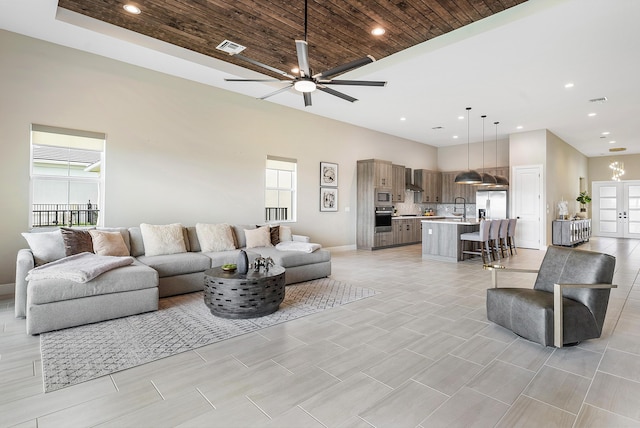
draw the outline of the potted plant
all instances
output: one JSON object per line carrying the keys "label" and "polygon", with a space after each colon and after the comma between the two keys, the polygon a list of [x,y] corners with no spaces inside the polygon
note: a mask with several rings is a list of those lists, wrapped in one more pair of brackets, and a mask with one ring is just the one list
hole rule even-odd
{"label": "potted plant", "polygon": [[587,191],[582,191],[580,193],[576,199],[581,205],[580,212],[580,217],[585,218],[587,209],[586,210],[586,205],[591,202],[592,198],[588,195]]}

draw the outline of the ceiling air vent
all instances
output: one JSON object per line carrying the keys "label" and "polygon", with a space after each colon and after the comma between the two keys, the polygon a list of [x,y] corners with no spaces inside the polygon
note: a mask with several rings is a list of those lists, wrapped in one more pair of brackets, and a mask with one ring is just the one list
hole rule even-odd
{"label": "ceiling air vent", "polygon": [[601,97],[599,98],[590,99],[589,101],[591,103],[603,103],[607,101],[607,97]]}
{"label": "ceiling air vent", "polygon": [[234,55],[239,53],[243,51],[246,47],[228,40],[225,40],[217,46],[216,49],[229,53],[230,55]]}

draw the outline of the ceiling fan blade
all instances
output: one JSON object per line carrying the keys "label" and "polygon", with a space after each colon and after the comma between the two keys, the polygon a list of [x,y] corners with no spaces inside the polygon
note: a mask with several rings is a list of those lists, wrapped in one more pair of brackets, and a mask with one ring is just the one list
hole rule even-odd
{"label": "ceiling fan blade", "polygon": [[223,80],[231,82],[279,82],[290,83],[293,82],[289,80],[269,79],[230,79],[226,78]]}
{"label": "ceiling fan blade", "polygon": [[374,81],[352,80],[321,80],[317,82],[324,85],[342,85],[365,86],[374,86],[381,87],[386,85],[387,81]]}
{"label": "ceiling fan blade", "polygon": [[301,76],[306,77],[310,77],[310,68],[308,60],[308,43],[303,40],[295,40],[299,68]]}
{"label": "ceiling fan blade", "polygon": [[293,85],[294,84],[292,84],[285,86],[285,87],[273,92],[258,98],[263,100],[267,98],[278,94],[282,92],[284,92],[290,89]]}
{"label": "ceiling fan blade", "polygon": [[252,59],[239,54],[234,54],[233,56],[250,63],[268,70],[275,73],[285,76],[291,79],[295,79],[295,76],[293,76],[283,71],[262,63]]}
{"label": "ceiling fan blade", "polygon": [[349,71],[360,67],[373,62],[376,60],[371,56],[366,56],[366,57],[356,60],[350,62],[334,68],[312,76],[317,79],[322,79]]}
{"label": "ceiling fan blade", "polygon": [[310,106],[312,105],[311,98],[311,93],[307,92],[304,92],[303,95],[305,106],[305,107]]}
{"label": "ceiling fan blade", "polygon": [[352,102],[358,101],[357,99],[338,91],[333,90],[333,89],[318,85],[317,88],[319,90],[325,92],[343,99],[347,101]]}

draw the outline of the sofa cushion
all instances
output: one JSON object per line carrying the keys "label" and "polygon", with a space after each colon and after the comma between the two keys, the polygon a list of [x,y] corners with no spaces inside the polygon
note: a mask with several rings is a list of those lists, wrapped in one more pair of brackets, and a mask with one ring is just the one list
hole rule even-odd
{"label": "sofa cushion", "polygon": [[271,241],[271,237],[270,232],[268,224],[267,226],[263,226],[256,229],[249,230],[245,230],[246,248],[267,247],[272,246]]}
{"label": "sofa cushion", "polygon": [[129,252],[131,253],[131,250],[130,237],[128,229],[124,227],[97,227],[96,230],[106,231],[113,232],[118,232],[121,234]]}
{"label": "sofa cushion", "polygon": [[232,231],[231,226],[225,223],[219,224],[213,224],[197,223],[195,227],[199,242],[201,251],[206,252],[224,251],[236,249]]}
{"label": "sofa cushion", "polygon": [[199,252],[201,251],[201,247],[197,236],[197,232],[195,226],[190,226],[185,228],[186,240],[188,240],[189,244],[189,249],[187,250],[194,252]]}
{"label": "sofa cushion", "polygon": [[60,229],[48,232],[22,233],[22,235],[26,240],[34,256],[35,265],[38,266],[60,259],[66,256],[63,238]]}
{"label": "sofa cushion", "polygon": [[[236,250],[225,251],[215,252],[211,252],[201,253],[211,259],[211,267],[216,267],[221,266],[225,264],[237,264],[240,250],[236,248]],[[256,258],[260,256],[257,252],[246,251],[249,263],[252,264]]]}
{"label": "sofa cushion", "polygon": [[79,283],[71,280],[51,279],[34,280],[29,282],[28,288],[29,300],[31,304],[42,304],[79,298],[98,295],[123,292],[155,287],[158,285],[158,275],[156,271],[138,262],[134,262],[134,264],[117,268],[104,273],[86,283]]}
{"label": "sofa cushion", "polygon": [[245,230],[251,230],[257,227],[254,225],[244,225],[241,224],[237,225],[232,225],[236,248],[242,248],[246,247]]}
{"label": "sofa cushion", "polygon": [[211,259],[202,253],[185,252],[176,254],[151,256],[144,255],[137,258],[138,261],[157,270],[160,278],[203,271],[211,267]]}
{"label": "sofa cushion", "polygon": [[146,256],[166,255],[182,253],[186,252],[186,246],[184,241],[184,237],[181,224],[177,223],[165,225],[154,225],[142,223],[140,227],[144,244],[145,252]]}
{"label": "sofa cushion", "polygon": [[99,255],[108,256],[129,256],[130,254],[121,233],[99,230],[90,230],[89,233],[92,238],[93,252]]}
{"label": "sofa cushion", "polygon": [[300,266],[330,261],[331,255],[329,251],[322,249],[317,250],[311,253],[292,251],[282,251],[278,250],[274,247],[258,247],[251,250],[258,253],[263,257],[271,257],[275,264],[279,265],[285,268]]}
{"label": "sofa cushion", "polygon": [[61,231],[65,249],[65,255],[69,256],[85,252],[93,252],[93,244],[91,235],[87,229],[76,229],[61,227]]}
{"label": "sofa cushion", "polygon": [[279,241],[289,241],[293,240],[291,228],[288,226],[284,226],[280,225],[279,232]]}

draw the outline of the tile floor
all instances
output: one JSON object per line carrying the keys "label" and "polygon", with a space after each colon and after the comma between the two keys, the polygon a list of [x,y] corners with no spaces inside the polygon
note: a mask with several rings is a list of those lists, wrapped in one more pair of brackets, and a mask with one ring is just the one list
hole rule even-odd
{"label": "tile floor", "polygon": [[[575,347],[559,350],[530,343],[487,321],[485,313],[485,290],[489,285],[489,273],[481,269],[478,259],[456,264],[421,260],[420,245],[377,251],[346,251],[333,253],[333,278],[382,291],[378,296],[276,326],[48,394],[42,394],[39,338],[25,335],[24,320],[14,320],[12,299],[0,300],[0,426],[40,427],[174,427],[473,427],[553,426],[580,427],[640,427],[640,290],[635,286],[640,265],[640,241],[595,238],[580,248],[606,252],[617,256],[616,282],[620,288],[613,290],[603,336]],[[522,249],[505,263],[515,267],[537,268],[544,252]],[[535,275],[501,272],[500,282],[531,286]]]}

